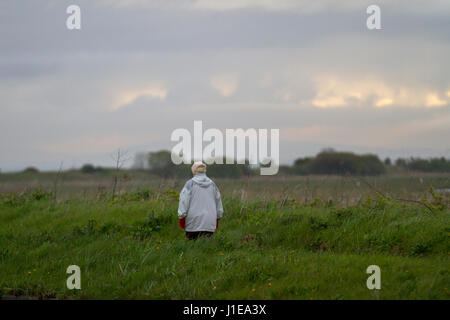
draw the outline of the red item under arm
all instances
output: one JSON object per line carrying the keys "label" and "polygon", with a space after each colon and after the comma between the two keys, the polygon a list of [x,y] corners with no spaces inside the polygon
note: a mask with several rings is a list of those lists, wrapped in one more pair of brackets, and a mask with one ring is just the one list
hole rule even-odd
{"label": "red item under arm", "polygon": [[179,219],[179,223],[180,229],[181,227],[184,231],[185,227],[185,218],[181,218],[183,219]]}
{"label": "red item under arm", "polygon": [[219,219],[217,219],[216,225],[216,229],[218,229],[219,225]]}

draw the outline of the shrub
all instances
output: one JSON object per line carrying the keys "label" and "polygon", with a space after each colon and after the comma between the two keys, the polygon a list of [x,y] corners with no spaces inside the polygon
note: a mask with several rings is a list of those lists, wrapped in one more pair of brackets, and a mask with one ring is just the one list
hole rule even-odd
{"label": "shrub", "polygon": [[33,167],[28,167],[24,169],[23,172],[26,173],[35,174],[33,173],[37,173],[40,171],[37,168]]}
{"label": "shrub", "polygon": [[92,173],[96,172],[96,171],[95,167],[91,164],[86,164],[82,166],[81,171],[81,172],[86,173]]}
{"label": "shrub", "polygon": [[106,171],[106,169],[101,167],[96,167],[91,164],[85,164],[81,167],[80,171],[83,173],[89,174],[93,173],[104,172]]}

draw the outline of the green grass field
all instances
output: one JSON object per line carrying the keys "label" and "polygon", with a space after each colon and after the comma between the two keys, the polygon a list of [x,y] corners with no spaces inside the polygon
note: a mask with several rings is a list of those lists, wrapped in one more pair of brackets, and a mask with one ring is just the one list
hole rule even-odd
{"label": "green grass field", "polygon": [[[50,176],[47,185],[43,177],[32,181],[3,174],[0,180],[0,294],[41,298],[154,299],[450,299],[450,211],[448,207],[448,194],[428,193],[429,184],[441,188],[448,188],[448,176],[427,176],[420,183],[418,177],[390,177],[370,178],[372,183],[390,195],[422,201],[417,203],[384,199],[362,185],[355,184],[358,178],[314,177],[285,180],[216,181],[223,191],[224,217],[214,238],[187,241],[177,223],[177,193],[182,185],[182,181],[146,184],[142,181],[132,185],[121,182],[121,191],[115,199],[88,179],[89,189],[83,191],[79,181],[64,181],[54,198]],[[66,289],[66,267],[77,264],[81,269],[81,290]],[[368,290],[366,269],[370,264],[381,267],[381,290]],[[20,186],[40,186],[49,191],[20,191]]]}

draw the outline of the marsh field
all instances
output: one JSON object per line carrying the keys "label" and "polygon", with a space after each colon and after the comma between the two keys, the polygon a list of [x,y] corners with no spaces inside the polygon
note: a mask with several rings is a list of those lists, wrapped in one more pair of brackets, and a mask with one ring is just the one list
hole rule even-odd
{"label": "marsh field", "polygon": [[[114,188],[114,172],[84,174],[74,170],[65,172],[17,173],[0,173],[0,297],[9,298],[14,297],[72,299],[450,299],[450,174],[388,174],[376,177],[309,176],[289,177],[252,177],[240,179],[215,179],[223,198],[224,216],[213,238],[187,241],[177,222],[178,193],[185,181],[158,178],[145,172],[129,170],[119,172]],[[68,265],[79,265],[81,272],[81,289],[69,290],[66,286]],[[378,265],[381,271],[381,290],[369,290],[366,285],[369,265]]]}

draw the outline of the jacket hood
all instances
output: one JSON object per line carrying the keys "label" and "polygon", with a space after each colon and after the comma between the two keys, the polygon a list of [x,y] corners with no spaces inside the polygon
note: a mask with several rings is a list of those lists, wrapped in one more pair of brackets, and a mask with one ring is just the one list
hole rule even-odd
{"label": "jacket hood", "polygon": [[205,175],[207,174],[197,173],[192,179],[192,181],[200,186],[205,188],[212,184],[212,180]]}

